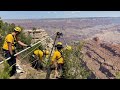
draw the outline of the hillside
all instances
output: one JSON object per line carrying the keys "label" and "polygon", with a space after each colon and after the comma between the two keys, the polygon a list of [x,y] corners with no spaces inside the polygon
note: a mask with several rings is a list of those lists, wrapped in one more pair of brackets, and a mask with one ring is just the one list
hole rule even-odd
{"label": "hillside", "polygon": [[[84,40],[86,42],[85,43],[82,50],[84,57],[81,61],[83,66],[87,70],[92,72],[92,75],[88,78],[93,79],[97,79],[95,78],[102,79],[116,79],[117,77],[116,73],[119,73],[120,71],[120,18],[77,18],[75,19],[52,19],[32,20],[4,20],[10,23],[15,23],[15,24],[23,26],[25,28],[25,32],[26,34],[29,32],[33,39],[40,40],[51,36],[50,42],[47,42],[47,39],[45,42],[41,43],[46,46],[47,44],[50,48],[48,49],[51,49],[54,37],[55,36],[52,36],[55,32],[60,31],[62,32],[64,36],[62,39],[61,39],[65,46],[65,40],[64,42],[63,38],[67,41],[67,43],[71,42],[73,44],[73,42],[78,41]],[[25,60],[26,59],[22,60],[23,61],[18,60],[18,64],[20,64],[22,68],[23,68],[25,72],[17,76],[16,77],[22,79],[28,79],[32,78],[39,79],[45,79],[45,76],[46,72],[44,71],[38,71],[31,67],[30,63],[24,62]],[[38,28],[36,32],[37,32],[42,29],[41,33],[36,33],[36,35],[33,35],[32,29],[33,27],[37,27]],[[80,62],[79,57],[73,57],[71,54],[71,57],[76,59],[77,58]],[[73,69],[76,67],[76,65],[72,65],[75,67],[69,67]],[[73,48],[77,47],[73,45],[73,47]],[[74,62],[74,59],[71,61]],[[79,62],[75,63],[78,64]],[[14,78],[16,78],[15,77],[11,77]]]}
{"label": "hillside", "polygon": [[95,76],[101,79],[112,79],[116,78],[116,73],[119,72],[120,72],[120,44],[112,44],[107,42],[103,42],[101,39],[97,37],[97,39],[89,39],[89,42],[87,39],[85,46],[84,45],[84,50],[85,58],[83,60],[86,64],[87,67],[91,70],[92,70]]}
{"label": "hillside", "polygon": [[[83,48],[83,51],[82,51],[84,55],[84,57],[82,61],[83,66],[87,68],[86,69],[89,71],[92,71],[92,75],[88,78],[93,79],[97,78],[100,79],[115,79],[116,77],[116,73],[119,72],[120,72],[120,44],[115,42],[119,39],[119,37],[114,39],[109,39],[112,38],[108,36],[112,35],[113,37],[115,36],[117,36],[115,35],[120,33],[107,32],[105,33],[104,31],[104,34],[100,34],[93,37],[94,38],[89,38],[84,41],[86,42]],[[32,68],[30,64],[25,62],[23,61],[25,60],[20,61],[18,58],[17,63],[18,64],[23,68],[24,72],[25,73],[18,74],[15,76],[11,77],[11,79],[16,79],[14,78],[21,79],[45,79],[46,72],[41,70],[39,71],[35,70],[37,69]],[[106,38],[103,42],[103,39],[102,38]],[[113,42],[115,43],[110,43]],[[52,80],[52,75],[51,78]]]}

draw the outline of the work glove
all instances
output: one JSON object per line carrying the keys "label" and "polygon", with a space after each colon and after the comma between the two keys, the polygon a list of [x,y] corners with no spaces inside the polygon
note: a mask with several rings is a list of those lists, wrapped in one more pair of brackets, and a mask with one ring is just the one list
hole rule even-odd
{"label": "work glove", "polygon": [[32,47],[31,44],[29,45],[26,46],[28,47]]}
{"label": "work glove", "polygon": [[13,55],[15,54],[10,55],[11,58],[15,58],[17,57]]}

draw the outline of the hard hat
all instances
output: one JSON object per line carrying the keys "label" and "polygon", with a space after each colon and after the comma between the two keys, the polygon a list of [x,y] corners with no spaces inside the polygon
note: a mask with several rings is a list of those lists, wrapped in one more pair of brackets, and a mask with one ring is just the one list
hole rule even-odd
{"label": "hard hat", "polygon": [[72,50],[72,47],[67,45],[66,48],[68,50]]}
{"label": "hard hat", "polygon": [[46,54],[44,55],[49,55],[49,51],[48,50],[44,50],[42,51]]}
{"label": "hard hat", "polygon": [[58,42],[57,45],[62,45],[62,42]]}
{"label": "hard hat", "polygon": [[21,32],[21,28],[19,27],[15,27],[14,30],[18,32]]}

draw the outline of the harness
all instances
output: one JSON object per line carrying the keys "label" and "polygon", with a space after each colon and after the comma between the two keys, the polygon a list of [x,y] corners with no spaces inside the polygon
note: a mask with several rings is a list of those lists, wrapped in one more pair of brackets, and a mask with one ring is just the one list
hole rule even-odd
{"label": "harness", "polygon": [[58,59],[62,58],[63,55],[61,51],[59,51],[61,55],[62,56],[56,60],[60,60]]}
{"label": "harness", "polygon": [[14,46],[16,48],[17,41],[15,36],[13,35],[12,35],[14,39],[14,43],[13,41],[12,46]]}

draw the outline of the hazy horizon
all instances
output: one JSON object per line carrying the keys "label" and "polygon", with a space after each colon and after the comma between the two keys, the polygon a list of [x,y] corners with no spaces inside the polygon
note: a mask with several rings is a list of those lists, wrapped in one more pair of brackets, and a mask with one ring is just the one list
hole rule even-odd
{"label": "hazy horizon", "polygon": [[97,17],[120,17],[120,11],[0,11],[0,17],[3,19],[49,19],[53,18],[51,19],[62,18],[85,18],[90,17],[88,18]]}
{"label": "hazy horizon", "polygon": [[[37,20],[42,19],[78,19],[91,18],[120,18],[120,17],[73,17],[69,18],[20,18],[19,20],[22,19],[20,20],[25,19],[23,20],[32,19],[30,20],[35,19]],[[4,20],[16,20],[18,19],[12,19],[9,18],[5,19],[1,19]]]}

